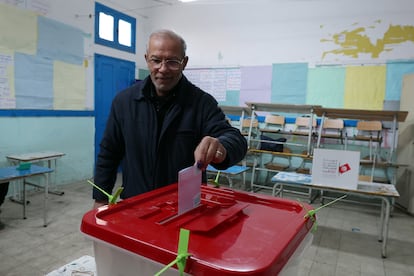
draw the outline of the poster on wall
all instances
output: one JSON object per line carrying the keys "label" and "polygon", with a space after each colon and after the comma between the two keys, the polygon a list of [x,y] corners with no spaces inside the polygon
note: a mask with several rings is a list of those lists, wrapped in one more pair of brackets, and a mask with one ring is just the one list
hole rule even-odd
{"label": "poster on wall", "polygon": [[6,1],[8,5],[2,5],[0,11],[0,62],[0,109],[61,110],[86,110],[85,104],[87,95],[86,78],[87,67],[84,62],[84,34],[82,30],[55,20],[43,16],[29,10],[22,9],[21,2],[25,8],[34,7],[47,11],[50,1],[28,1]]}
{"label": "poster on wall", "polygon": [[202,68],[196,69],[186,69],[184,72],[185,76],[194,84],[200,88],[213,96],[218,102],[222,102],[226,101],[227,91],[232,90],[240,90],[240,79],[241,77],[239,68]]}
{"label": "poster on wall", "polygon": [[34,11],[39,14],[45,15],[48,14],[51,8],[51,0],[0,0],[0,4],[1,3],[12,5],[23,9],[26,9]]}

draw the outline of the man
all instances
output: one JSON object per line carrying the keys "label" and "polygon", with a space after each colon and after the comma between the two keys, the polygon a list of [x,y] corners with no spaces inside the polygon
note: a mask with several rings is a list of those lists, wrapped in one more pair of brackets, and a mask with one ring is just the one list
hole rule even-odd
{"label": "man", "polygon": [[[238,130],[229,124],[214,98],[189,82],[182,73],[187,64],[186,43],[180,36],[170,30],[161,30],[151,34],[149,40],[145,57],[150,74],[145,80],[132,86],[121,92],[114,98],[97,159],[94,182],[108,193],[112,193],[119,165],[122,166],[123,188],[121,198],[128,198],[178,181],[178,173],[181,169],[197,164],[203,171],[203,181],[206,181],[205,167],[210,163],[218,169],[226,169],[243,159],[247,150],[247,142]],[[92,195],[95,200],[95,208],[107,203],[108,198],[95,188]]]}
{"label": "man", "polygon": [[[0,183],[0,207],[3,204],[5,199],[8,192],[9,186],[9,182],[5,182],[7,183]],[[3,222],[0,221],[0,230],[4,229],[5,226]],[[1,213],[1,209],[0,211]]]}

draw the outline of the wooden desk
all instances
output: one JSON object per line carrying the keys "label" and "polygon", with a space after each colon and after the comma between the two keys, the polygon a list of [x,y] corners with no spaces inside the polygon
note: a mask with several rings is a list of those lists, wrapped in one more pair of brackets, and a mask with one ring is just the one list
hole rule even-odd
{"label": "wooden desk", "polygon": [[345,119],[366,120],[393,121],[404,122],[408,114],[408,111],[400,111],[378,110],[368,110],[352,109],[328,108],[324,108],[319,106],[315,106],[314,111],[317,116],[321,117],[323,116],[334,119]]}
{"label": "wooden desk", "polygon": [[235,115],[238,116],[245,117],[245,115],[250,116],[251,114],[251,109],[245,106],[231,106],[219,105],[219,106],[225,114]]}
{"label": "wooden desk", "polygon": [[[61,152],[49,151],[42,151],[40,152],[36,152],[20,154],[14,154],[6,156],[7,160],[13,165],[18,165],[23,162],[37,163],[45,161],[49,162],[48,163],[48,168],[54,169],[53,178],[54,178],[51,184],[53,186],[53,190],[50,190],[49,193],[58,195],[62,195],[65,193],[61,191],[57,191],[56,176],[57,167],[56,164],[57,160],[65,155],[65,154]],[[51,165],[53,161],[53,166]]]}
{"label": "wooden desk", "polygon": [[34,184],[26,183],[25,179],[34,176],[41,175],[45,177],[44,192],[45,190],[44,197],[44,226],[47,227],[47,211],[48,195],[49,181],[48,174],[54,170],[46,167],[35,166],[37,165],[32,165],[29,169],[24,170],[20,170],[16,169],[20,166],[15,166],[0,168],[0,184],[18,180],[23,180],[23,200],[22,198],[23,206],[23,218],[26,219],[26,185],[32,185]]}
{"label": "wooden desk", "polygon": [[288,172],[280,172],[272,177],[272,181],[274,184],[272,194],[277,195],[277,189],[283,189],[283,184],[306,187],[318,190],[338,192],[342,192],[345,194],[350,194],[358,196],[362,196],[381,199],[382,202],[381,207],[380,220],[379,239],[382,243],[382,247],[381,254],[384,259],[386,256],[386,249],[388,234],[388,229],[391,206],[391,202],[400,196],[394,185],[360,181],[358,184],[357,189],[345,189],[332,186],[322,185],[312,183],[312,179],[311,175]]}
{"label": "wooden desk", "polygon": [[[261,111],[268,112],[275,112],[288,113],[308,115],[310,117],[309,124],[309,128],[308,133],[304,134],[308,137],[307,149],[306,149],[308,153],[311,152],[311,141],[313,133],[312,128],[312,123],[314,119],[314,112],[315,108],[321,108],[321,106],[315,105],[306,105],[284,104],[263,103],[253,102],[246,102],[246,104],[251,110],[253,120],[257,112]],[[249,146],[251,141],[251,136],[249,133],[248,140]],[[250,130],[251,133],[251,127]]]}
{"label": "wooden desk", "polygon": [[[299,167],[300,169],[305,162],[312,161],[312,156],[306,154],[292,153],[271,151],[256,149],[249,149],[248,151],[254,159],[253,159],[251,180],[250,187],[250,191],[254,192],[257,189],[272,189],[272,187],[267,185],[269,178],[270,180],[269,173],[274,174],[283,169],[271,168],[266,166],[263,161],[263,155],[265,154],[273,156],[285,157],[286,158],[294,157],[302,159],[302,163]],[[261,171],[266,173],[266,177],[264,183],[265,184],[256,183],[257,178],[256,173],[259,177]],[[308,194],[310,197],[310,192]]]}
{"label": "wooden desk", "polygon": [[322,108],[321,106],[317,105],[307,105],[285,104],[267,103],[251,102],[246,102],[246,104],[250,109],[251,107],[252,112],[257,111],[279,112],[288,113],[306,114],[313,113],[313,111],[317,108]]}
{"label": "wooden desk", "polygon": [[[391,147],[388,159],[388,163],[392,161],[393,151],[394,153],[395,147],[397,124],[399,122],[404,122],[408,114],[408,111],[398,111],[376,110],[369,110],[349,109],[329,108],[325,108],[318,106],[314,107],[314,112],[316,115],[321,117],[321,121],[320,125],[324,125],[323,124],[325,117],[333,119],[345,119],[366,120],[370,120],[385,121],[392,122],[392,132],[393,136],[392,138]],[[321,134],[322,128],[319,128],[319,132],[317,144],[318,148],[320,144]]]}
{"label": "wooden desk", "polygon": [[251,111],[250,108],[241,106],[231,106],[219,105],[219,106],[226,115],[233,115],[238,116],[240,117],[239,121],[239,125],[238,127],[241,133],[243,130],[242,122],[244,118],[249,116],[251,115]]}

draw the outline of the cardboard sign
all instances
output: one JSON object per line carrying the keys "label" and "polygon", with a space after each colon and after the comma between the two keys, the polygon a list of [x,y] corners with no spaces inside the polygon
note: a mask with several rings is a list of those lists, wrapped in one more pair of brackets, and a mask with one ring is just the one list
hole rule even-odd
{"label": "cardboard sign", "polygon": [[328,149],[318,149],[320,148],[314,150],[312,169],[312,184],[316,185],[332,187],[338,187],[346,189],[357,189],[358,181],[360,157],[360,151],[354,151],[336,150]]}

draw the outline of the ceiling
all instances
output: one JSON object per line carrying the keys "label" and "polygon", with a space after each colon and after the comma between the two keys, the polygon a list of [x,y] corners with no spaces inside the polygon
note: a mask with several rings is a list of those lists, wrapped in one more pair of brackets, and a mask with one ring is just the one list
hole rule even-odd
{"label": "ceiling", "polygon": [[[178,0],[120,0],[100,0],[101,3],[108,6],[121,12],[125,12],[132,15],[143,18],[149,18],[146,15],[147,12],[162,7],[184,5],[204,5],[221,4],[219,5],[233,4],[252,3],[252,0],[198,0],[194,2],[184,3]],[[276,1],[284,1],[282,0],[254,0],[258,4],[262,4],[267,2]],[[290,0],[288,1],[294,1]]]}
{"label": "ceiling", "polygon": [[135,15],[139,17],[147,18],[146,11],[154,9],[160,7],[170,6],[180,4],[179,0],[142,0],[138,1],[134,0],[102,0],[101,3],[108,6],[121,12],[127,12],[128,14]]}

